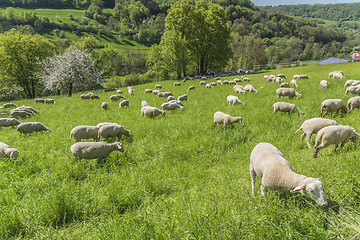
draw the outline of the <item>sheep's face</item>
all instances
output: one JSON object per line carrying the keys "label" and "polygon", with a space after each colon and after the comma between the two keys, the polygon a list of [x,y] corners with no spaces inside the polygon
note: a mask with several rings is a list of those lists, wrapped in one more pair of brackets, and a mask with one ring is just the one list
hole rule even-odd
{"label": "sheep's face", "polygon": [[19,151],[15,149],[12,149],[12,150],[9,157],[11,159],[17,159],[19,155]]}
{"label": "sheep's face", "polygon": [[124,148],[122,144],[123,143],[118,142],[114,143],[115,145],[115,149],[121,152],[124,152]]}
{"label": "sheep's face", "polygon": [[318,205],[325,207],[328,205],[323,188],[322,183],[319,179],[311,178],[306,178],[303,183],[303,184],[297,187],[293,190],[291,191],[292,193],[297,192],[299,192],[315,201]]}

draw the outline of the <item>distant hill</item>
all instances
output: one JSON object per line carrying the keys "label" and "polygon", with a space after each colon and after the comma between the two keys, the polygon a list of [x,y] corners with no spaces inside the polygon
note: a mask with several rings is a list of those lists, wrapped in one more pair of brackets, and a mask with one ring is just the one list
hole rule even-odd
{"label": "distant hill", "polygon": [[253,3],[257,6],[269,6],[288,5],[308,4],[327,4],[346,3],[351,3],[360,2],[359,0],[276,0],[272,1],[264,0],[252,0]]}

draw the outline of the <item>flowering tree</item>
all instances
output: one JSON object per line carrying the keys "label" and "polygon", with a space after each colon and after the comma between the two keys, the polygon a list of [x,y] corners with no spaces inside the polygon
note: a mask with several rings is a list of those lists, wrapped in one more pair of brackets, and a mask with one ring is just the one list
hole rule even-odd
{"label": "flowering tree", "polygon": [[42,72],[40,73],[40,77],[43,81],[46,89],[51,90],[58,90],[63,91],[68,93],[68,96],[72,96],[72,92],[86,89],[94,86],[99,83],[101,73],[97,71],[97,69],[93,67],[92,60],[89,55],[85,52],[78,49],[69,49],[62,55],[57,55],[48,58],[44,61],[41,64],[43,68]]}

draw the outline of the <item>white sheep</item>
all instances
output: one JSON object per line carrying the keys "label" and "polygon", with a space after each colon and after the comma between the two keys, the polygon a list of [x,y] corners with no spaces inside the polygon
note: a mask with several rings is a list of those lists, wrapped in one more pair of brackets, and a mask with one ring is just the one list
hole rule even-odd
{"label": "white sheep", "polygon": [[323,101],[321,105],[321,116],[324,117],[329,111],[331,116],[333,112],[336,112],[337,115],[339,111],[346,113],[347,111],[347,109],[345,105],[341,99],[327,99]]}
{"label": "white sheep", "polygon": [[155,87],[156,88],[162,89],[163,88],[162,85],[158,84],[156,84]]}
{"label": "white sheep", "polygon": [[11,127],[9,126],[13,127],[19,125],[21,122],[14,118],[0,118],[0,128],[3,127]]}
{"label": "white sheep", "polygon": [[47,104],[55,104],[56,103],[55,99],[50,98],[46,98],[45,100],[44,98],[44,102]]}
{"label": "white sheep", "polygon": [[217,83],[215,82],[210,82],[210,85],[213,86],[217,86]]}
{"label": "white sheep", "polygon": [[41,123],[39,122],[25,122],[20,124],[17,127],[17,131],[19,131],[21,137],[21,133],[22,134],[28,135],[26,134],[34,132],[44,131],[48,132],[51,131],[50,129]]}
{"label": "white sheep", "polygon": [[6,157],[12,159],[17,159],[19,155],[19,151],[18,150],[14,148],[10,148],[7,144],[0,142],[0,158]]}
{"label": "white sheep", "polygon": [[179,101],[187,101],[188,96],[186,95],[188,94],[182,94],[184,95],[180,95],[177,99]]}
{"label": "white sheep", "polygon": [[223,80],[223,85],[229,85],[229,80]]}
{"label": "white sheep", "polygon": [[266,82],[268,82],[269,76],[270,75],[264,75],[264,77],[263,77]]}
{"label": "white sheep", "polygon": [[281,83],[280,87],[283,88],[289,88],[290,87],[289,83],[285,82]]}
{"label": "white sheep", "polygon": [[221,80],[217,80],[216,83],[219,85],[223,85],[223,82]]}
{"label": "white sheep", "polygon": [[255,192],[255,179],[258,175],[261,179],[261,195],[264,196],[269,189],[276,190],[281,192],[286,191],[293,193],[299,192],[303,195],[308,197],[315,201],[319,205],[325,207],[328,205],[323,189],[322,182],[318,179],[305,176],[294,172],[289,162],[285,158],[281,151],[271,144],[269,143],[261,142],[254,147],[250,157],[250,171],[252,190],[253,196]]}
{"label": "white sheep", "polygon": [[293,79],[300,79],[298,80],[304,79],[308,79],[310,78],[306,75],[295,75],[294,74]]}
{"label": "white sheep", "polygon": [[41,98],[35,98],[35,103],[45,103],[45,100]]}
{"label": "white sheep", "polygon": [[358,85],[354,86],[351,86],[346,89],[345,95],[349,94],[348,93],[356,95],[359,95],[360,93],[360,86],[356,86]]}
{"label": "white sheep", "polygon": [[344,89],[347,87],[352,85],[352,83],[356,80],[348,80],[345,82]]}
{"label": "white sheep", "polygon": [[288,112],[290,116],[290,113],[294,113],[296,110],[298,113],[298,115],[302,115],[304,113],[294,104],[293,104],[285,102],[277,102],[272,105],[273,110],[273,114],[279,111],[280,112]]}
{"label": "white sheep", "polygon": [[12,118],[23,117],[21,118],[26,118],[27,116],[31,117],[32,116],[32,112],[25,110],[16,110],[14,109],[10,111],[10,114]]}
{"label": "white sheep", "polygon": [[154,90],[151,92],[155,95],[158,95],[160,92],[160,90]]}
{"label": "white sheep", "polygon": [[117,89],[117,93],[120,94],[124,94],[124,92],[123,91],[119,89],[118,91]]}
{"label": "white sheep", "polygon": [[13,103],[6,103],[4,104],[3,104],[2,108],[15,108],[18,106]]}
{"label": "white sheep", "polygon": [[95,126],[99,128],[99,130],[102,126],[109,125],[114,125],[121,126],[117,123],[107,122],[103,122],[98,124]]}
{"label": "white sheep", "polygon": [[334,144],[334,152],[340,143],[342,148],[346,142],[350,140],[354,142],[355,146],[357,143],[358,139],[360,135],[355,130],[355,129],[349,126],[336,125],[332,125],[323,128],[319,131],[316,137],[314,149],[313,157],[316,158],[319,151],[320,150],[327,147],[332,144]]}
{"label": "white sheep", "polygon": [[206,84],[206,88],[213,88],[211,84]]}
{"label": "white sheep", "polygon": [[352,86],[356,86],[360,85],[360,80],[354,80],[351,85]]}
{"label": "white sheep", "polygon": [[172,100],[167,103],[175,103],[183,107],[185,107],[183,103],[181,101],[177,100]]}
{"label": "white sheep", "polygon": [[333,79],[336,78],[342,79],[344,77],[344,73],[341,71],[333,71],[335,72],[330,72],[328,76],[328,78],[332,77]]}
{"label": "white sheep", "polygon": [[306,140],[307,144],[310,149],[312,148],[309,141],[310,141],[311,135],[315,133],[315,134],[319,132],[318,131],[325,127],[333,125],[339,125],[339,123],[338,123],[334,120],[322,118],[314,118],[306,120],[305,120],[300,127],[295,133],[295,134],[299,132],[301,130],[303,130],[304,133],[301,136],[301,141],[303,141],[303,139],[306,135]]}
{"label": "white sheep", "polygon": [[303,96],[294,89],[292,88],[279,88],[276,90],[277,98],[283,97],[281,96],[289,96],[287,97],[292,98],[296,96],[298,99],[298,97],[302,97]]}
{"label": "white sheep", "polygon": [[243,82],[244,81],[240,78],[234,78],[233,81],[237,82],[235,83],[239,82]]}
{"label": "white sheep", "polygon": [[258,93],[258,91],[250,84],[248,84],[244,86],[243,89],[247,92],[251,92]]}
{"label": "white sheep", "polygon": [[171,95],[172,96],[168,96],[167,98],[167,101],[175,100],[175,97]]}
{"label": "white sheep", "polygon": [[[99,99],[101,98],[97,95],[93,93],[92,94],[91,92],[90,97],[91,100],[95,99]],[[46,104],[46,100],[45,98],[45,102]]]}
{"label": "white sheep", "polygon": [[133,87],[129,86],[127,87],[129,95],[133,95],[135,91],[135,89]]}
{"label": "white sheep", "polygon": [[293,78],[290,82],[290,84],[296,86],[294,87],[299,87],[299,86],[296,80],[294,79]]}
{"label": "white sheep", "polygon": [[184,107],[180,105],[175,102],[165,102],[167,103],[163,103],[161,106],[162,110],[175,110],[179,108],[180,110],[184,109]]}
{"label": "white sheep", "polygon": [[206,85],[207,83],[207,81],[200,81],[199,84],[202,85]]}
{"label": "white sheep", "polygon": [[239,123],[241,126],[242,122],[242,117],[233,117],[230,115],[224,113],[220,111],[218,111],[214,113],[214,122],[216,125],[221,124],[223,124],[225,126],[232,125],[234,123]]}
{"label": "white sheep", "polygon": [[250,82],[250,78],[249,77],[245,77],[243,76],[241,77],[242,81],[246,81]]}
{"label": "white sheep", "polygon": [[152,117],[150,118],[154,118],[159,115],[160,115],[160,114],[164,116],[166,115],[165,111],[159,109],[155,107],[147,106],[141,108],[141,115],[143,116],[147,115],[146,116]]}
{"label": "white sheep", "polygon": [[108,108],[108,103],[104,102],[102,102],[101,107],[102,110],[107,110]]}
{"label": "white sheep", "polygon": [[122,126],[118,124],[108,124],[101,126],[98,131],[98,137],[100,140],[104,139],[108,140],[111,138],[116,138],[119,140],[123,135],[125,136],[129,136],[131,135],[129,130],[126,129]]}
{"label": "white sheep", "polygon": [[111,94],[110,99],[113,103],[113,101],[118,101],[122,98],[124,98],[124,96],[118,95],[112,95]]}
{"label": "white sheep", "polygon": [[77,143],[83,139],[88,139],[93,138],[94,140],[98,139],[98,135],[99,127],[97,126],[82,125],[74,127],[71,131],[70,136],[71,137],[69,138],[74,137]]}
{"label": "white sheep", "polygon": [[195,90],[195,86],[194,85],[189,87],[188,87],[187,91],[194,90]]}
{"label": "white sheep", "polygon": [[20,106],[13,110],[24,110],[32,113],[33,114],[38,114],[39,112],[33,108],[28,106],[23,106],[25,105],[21,106]]}
{"label": "white sheep", "polygon": [[286,79],[286,76],[283,74],[279,74],[276,76],[284,79]]}
{"label": "white sheep", "polygon": [[124,100],[119,103],[119,108],[124,108],[122,107],[128,106],[129,108],[129,101],[128,100]]}
{"label": "white sheep", "polygon": [[148,103],[146,101],[142,101],[141,103],[141,107],[148,106]]}
{"label": "white sheep", "polygon": [[275,80],[276,83],[280,83],[284,80],[280,77],[276,77]]}
{"label": "white sheep", "polygon": [[181,86],[181,83],[177,82],[174,83],[175,88],[177,86]]}
{"label": "white sheep", "polygon": [[235,85],[233,88],[233,91],[236,93],[245,94],[246,92],[243,87],[244,86],[239,85]]}
{"label": "white sheep", "polygon": [[239,104],[241,105],[245,105],[245,103],[240,100],[237,96],[236,96],[231,95],[227,96],[227,104],[230,105],[230,104],[235,105]]}
{"label": "white sheep", "polygon": [[349,113],[353,110],[357,108],[360,109],[360,96],[356,96],[358,97],[353,97],[349,99],[347,103],[348,113]]}
{"label": "white sheep", "polygon": [[145,89],[145,93],[152,93],[153,90],[151,89]]}
{"label": "white sheep", "polygon": [[320,87],[323,88],[328,88],[328,82],[326,80],[322,80],[320,83]]}
{"label": "white sheep", "polygon": [[115,150],[117,151],[124,152],[124,149],[122,143],[118,142],[111,143],[99,142],[80,142],[73,144],[70,148],[71,153],[73,154],[75,158],[82,159],[94,159],[96,158],[101,163],[102,159],[107,157],[111,152]]}

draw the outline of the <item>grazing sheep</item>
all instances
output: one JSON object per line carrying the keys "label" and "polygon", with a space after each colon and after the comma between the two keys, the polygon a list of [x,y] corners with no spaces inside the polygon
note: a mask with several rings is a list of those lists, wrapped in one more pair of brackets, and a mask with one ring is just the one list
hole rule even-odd
{"label": "grazing sheep", "polygon": [[183,107],[185,107],[181,101],[177,100],[172,100],[167,103],[175,103]]}
{"label": "grazing sheep", "polygon": [[203,80],[206,80],[207,78],[208,77],[204,76],[200,78]]}
{"label": "grazing sheep", "polygon": [[25,110],[16,110],[14,109],[10,111],[10,114],[12,118],[23,117],[21,118],[26,118],[27,116],[31,117],[32,116],[32,112]]}
{"label": "grazing sheep", "polygon": [[135,91],[135,89],[133,87],[129,86],[127,87],[129,95],[133,95]]}
{"label": "grazing sheep", "polygon": [[44,131],[48,132],[51,131],[50,129],[41,123],[39,122],[26,122],[19,124],[17,127],[17,131],[19,131],[21,137],[21,134],[25,134],[26,135],[29,133],[35,132]]}
{"label": "grazing sheep", "polygon": [[347,88],[345,94],[346,96],[348,93],[356,95],[360,95],[360,86],[351,86]]}
{"label": "grazing sheep", "polygon": [[145,89],[145,93],[152,93],[153,90],[151,89]]}
{"label": "grazing sheep", "polygon": [[41,98],[35,98],[35,103],[45,103],[45,100]]}
{"label": "grazing sheep", "polygon": [[234,123],[239,123],[241,126],[242,122],[242,117],[233,117],[220,111],[218,111],[214,113],[214,122],[216,125],[221,124],[223,124],[225,126],[232,125]]}
{"label": "grazing sheep", "polygon": [[163,88],[162,85],[158,84],[156,84],[155,87],[156,88],[162,89]]}
{"label": "grazing sheep", "polygon": [[269,143],[261,142],[254,147],[250,157],[250,171],[252,190],[253,196],[255,192],[255,179],[258,175],[261,179],[261,195],[265,195],[269,189],[280,191],[289,191],[293,193],[299,192],[315,201],[319,205],[325,207],[328,205],[322,186],[322,182],[318,179],[309,177],[295,173],[290,164],[285,158],[281,151],[271,144]]}
{"label": "grazing sheep", "polygon": [[213,86],[217,86],[217,83],[213,82],[210,82],[210,85]]}
{"label": "grazing sheep", "polygon": [[276,77],[275,80],[276,83],[280,83],[284,80],[280,77]]}
{"label": "grazing sheep", "polygon": [[177,86],[181,86],[181,83],[177,82],[174,83],[175,88]]}
{"label": "grazing sheep", "polygon": [[28,106],[23,106],[25,105],[21,106],[20,106],[13,110],[20,110],[27,111],[33,114],[38,114],[39,112],[33,108]]}
{"label": "grazing sheep", "polygon": [[9,126],[13,127],[19,125],[21,122],[14,118],[0,118],[0,128],[3,127],[11,127]]}
{"label": "grazing sheep", "polygon": [[213,88],[211,84],[206,84],[206,88]]}
{"label": "grazing sheep", "polygon": [[158,95],[160,92],[160,90],[154,90],[151,92],[155,95]]}
{"label": "grazing sheep", "polygon": [[352,86],[356,86],[360,85],[360,80],[354,80],[351,85]]}
{"label": "grazing sheep", "polygon": [[106,102],[102,102],[101,107],[102,110],[107,110],[108,108],[108,104]]}
{"label": "grazing sheep", "polygon": [[223,83],[223,85],[229,85],[229,80],[224,80]]}
{"label": "grazing sheep", "polygon": [[50,98],[46,98],[45,100],[44,98],[44,102],[47,104],[55,104],[56,103],[55,99]]}
{"label": "grazing sheep", "polygon": [[347,87],[352,85],[352,83],[356,80],[348,80],[345,82],[344,89]]}
{"label": "grazing sheep", "polygon": [[0,158],[6,157],[12,159],[17,159],[19,155],[19,151],[18,150],[14,148],[10,148],[7,144],[0,142]]}
{"label": "grazing sheep", "polygon": [[185,94],[181,95],[180,95],[177,100],[180,101],[187,101],[188,96]]}
{"label": "grazing sheep", "polygon": [[88,92],[88,94],[81,94],[80,97],[82,99],[90,99],[90,95],[91,96]]}
{"label": "grazing sheep", "polygon": [[119,103],[119,108],[124,108],[122,107],[128,106],[129,108],[129,101],[128,100],[124,100]]}
{"label": "grazing sheep", "polygon": [[353,110],[357,108],[360,109],[360,96],[356,96],[358,97],[353,97],[349,99],[347,103],[348,113],[349,113]]}
{"label": "grazing sheep", "polygon": [[92,138],[95,140],[99,139],[98,138],[98,134],[99,128],[98,126],[80,125],[81,126],[77,126],[72,129],[70,134],[70,138],[73,137],[75,138],[76,142],[80,142],[83,139],[88,139]]}
{"label": "grazing sheep", "polygon": [[102,126],[109,125],[114,125],[121,126],[117,123],[107,122],[103,122],[98,124],[95,126],[99,128],[99,130]]}
{"label": "grazing sheep", "polygon": [[227,104],[230,105],[228,104],[237,105],[235,104],[245,105],[245,103],[240,100],[237,96],[230,95],[228,96],[227,97]]}
{"label": "grazing sheep", "polygon": [[296,110],[298,113],[298,115],[302,115],[304,113],[294,104],[293,104],[285,102],[277,102],[272,106],[273,110],[273,114],[279,111],[280,112],[288,112],[290,116],[290,113],[294,113]]}
{"label": "grazing sheep", "polygon": [[246,92],[243,87],[244,86],[239,85],[235,85],[233,88],[233,91],[236,93],[245,94]]}
{"label": "grazing sheep", "polygon": [[241,77],[242,81],[245,81],[250,82],[250,78],[249,77],[245,77],[243,76]]}
{"label": "grazing sheep", "polygon": [[101,98],[97,95],[93,93],[92,94],[91,92],[90,97],[91,100],[95,99],[99,99]]}
{"label": "grazing sheep", "polygon": [[189,87],[188,87],[187,91],[194,90],[195,90],[195,86],[194,85]]}
{"label": "grazing sheep", "polygon": [[1,107],[4,108],[15,108],[18,106],[12,103],[6,103]]}
{"label": "grazing sheep", "polygon": [[347,112],[347,109],[345,105],[341,99],[327,99],[323,101],[321,105],[321,116],[324,117],[329,111],[331,116],[333,112],[336,112],[337,115],[339,111],[343,111],[341,112],[345,113]]}
{"label": "grazing sheep", "polygon": [[229,83],[229,85],[235,85],[236,83],[236,81],[232,80],[230,80]]}
{"label": "grazing sheep", "polygon": [[155,107],[147,106],[141,108],[141,115],[144,116],[144,115],[148,116],[152,118],[154,118],[159,115],[160,115],[160,114],[164,116],[166,115],[165,111],[159,109]]}
{"label": "grazing sheep", "polygon": [[283,82],[282,84],[281,82],[280,88],[289,88],[290,87],[289,83],[285,82]]}
{"label": "grazing sheep", "polygon": [[276,78],[276,76],[274,75],[270,75],[270,77],[269,75],[267,79],[265,79],[267,83],[268,82],[275,82]]}
{"label": "grazing sheep", "polygon": [[98,137],[100,140],[104,139],[108,140],[111,138],[115,137],[119,140],[123,135],[125,136],[129,136],[131,135],[129,130],[125,129],[125,128],[118,124],[108,124],[101,126],[98,131]]}
{"label": "grazing sheep", "polygon": [[215,81],[220,80],[220,77],[217,77],[214,79]]}
{"label": "grazing sheep", "polygon": [[244,86],[243,89],[247,92],[251,92],[258,93],[258,91],[250,84],[248,84]]}
{"label": "grazing sheep", "polygon": [[276,76],[284,79],[286,79],[286,76],[283,74],[279,74]]}
{"label": "grazing sheep", "polygon": [[207,83],[207,81],[200,81],[199,84],[202,85],[206,85]]}
{"label": "grazing sheep", "polygon": [[174,95],[170,92],[160,92],[158,95],[158,97],[162,97],[166,98],[170,96],[172,96]]}
{"label": "grazing sheep", "polygon": [[163,103],[161,106],[162,110],[175,110],[179,108],[181,110],[185,109],[184,108],[184,106],[182,106],[179,104],[175,102],[166,102],[167,103]]}
{"label": "grazing sheep", "polygon": [[332,125],[323,128],[318,132],[315,143],[313,157],[316,158],[319,151],[320,150],[327,147],[332,144],[334,144],[334,152],[338,146],[338,144],[341,144],[341,148],[343,147],[345,143],[349,140],[353,141],[356,146],[358,139],[360,135],[355,130],[355,129],[349,126],[336,125]]}
{"label": "grazing sheep", "polygon": [[290,81],[290,84],[296,86],[294,87],[299,87],[299,86],[296,80],[294,79]]}
{"label": "grazing sheep", "polygon": [[146,101],[142,101],[141,104],[142,107],[147,106],[148,106],[148,103]]}
{"label": "grazing sheep", "polygon": [[126,94],[121,90],[117,90],[117,93],[120,94]]}
{"label": "grazing sheep", "polygon": [[310,149],[312,148],[309,142],[312,135],[312,134],[316,133],[314,134],[318,133],[318,131],[325,127],[333,125],[339,125],[339,123],[338,123],[334,120],[322,118],[314,118],[306,120],[305,120],[300,127],[295,133],[295,134],[299,132],[301,130],[303,130],[304,133],[301,136],[301,142],[306,135],[306,140],[307,144]]}
{"label": "grazing sheep", "polygon": [[263,77],[266,82],[268,82],[269,76],[268,75],[264,75],[264,77]]}
{"label": "grazing sheep", "polygon": [[294,74],[293,79],[300,79],[298,80],[304,79],[308,79],[310,78],[306,75],[295,75]]}
{"label": "grazing sheep", "polygon": [[111,152],[115,150],[117,151],[124,152],[124,149],[122,143],[118,142],[111,143],[99,142],[79,142],[74,144],[70,147],[71,154],[72,153],[73,154],[75,158],[82,159],[97,159],[99,164],[102,160],[102,159],[107,157]]}
{"label": "grazing sheep", "polygon": [[118,101],[122,98],[124,98],[124,96],[118,95],[111,95],[110,98],[111,101]]}
{"label": "grazing sheep", "polygon": [[240,78],[234,78],[233,81],[237,82],[235,83],[239,82],[243,82],[244,81]]}
{"label": "grazing sheep", "polygon": [[218,80],[216,81],[217,85],[223,85],[223,82],[220,80]]}
{"label": "grazing sheep", "polygon": [[167,99],[167,101],[175,100],[175,97],[173,96],[168,96]]}
{"label": "grazing sheep", "polygon": [[326,80],[322,80],[320,83],[320,87],[323,88],[328,88],[328,82]]}
{"label": "grazing sheep", "polygon": [[336,78],[342,79],[344,77],[344,73],[341,71],[333,71],[335,72],[330,72],[328,76],[328,78],[332,77],[333,79]]}
{"label": "grazing sheep", "polygon": [[301,97],[303,96],[294,89],[292,88],[279,88],[276,90],[277,98],[283,97],[281,96],[288,96],[290,98],[297,96],[295,97],[299,98],[297,97]]}

